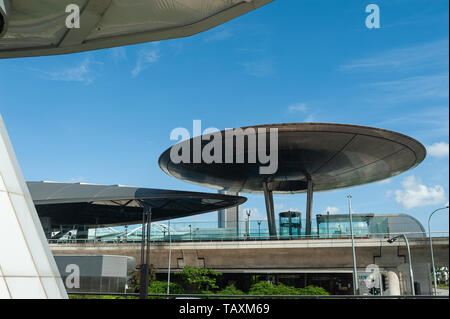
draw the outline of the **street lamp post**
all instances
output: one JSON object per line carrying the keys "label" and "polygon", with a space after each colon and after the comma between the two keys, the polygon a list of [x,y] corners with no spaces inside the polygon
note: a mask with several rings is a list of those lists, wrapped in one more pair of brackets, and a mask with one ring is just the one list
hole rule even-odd
{"label": "street lamp post", "polygon": [[261,239],[261,225],[262,221],[260,220],[257,221],[258,225],[258,235],[260,241]]}
{"label": "street lamp post", "polygon": [[350,226],[351,238],[352,246],[353,266],[353,283],[354,293],[355,295],[359,295],[359,287],[357,275],[356,259],[355,248],[354,239],[353,226],[352,213],[351,204],[351,200],[352,196],[348,194],[347,199],[348,197],[349,210]]}
{"label": "street lamp post", "polygon": [[331,212],[327,211],[327,238],[330,238],[329,228],[330,218],[330,213]]}
{"label": "street lamp post", "polygon": [[410,279],[411,283],[411,287],[412,295],[414,296],[415,294],[414,279],[413,275],[412,262],[411,256],[409,243],[406,235],[405,234],[401,234],[387,240],[390,244],[391,243],[395,242],[398,238],[402,237],[404,240],[406,244],[408,256],[409,265]]}
{"label": "street lamp post", "polygon": [[433,249],[431,231],[431,226],[430,221],[431,223],[431,218],[435,212],[436,213],[438,211],[447,209],[449,208],[448,204],[446,207],[444,207],[437,209],[431,213],[428,219],[428,231],[430,246],[430,250],[432,265],[433,272],[434,288],[434,292],[436,296],[437,294],[437,282],[435,265]]}
{"label": "street lamp post", "polygon": [[250,236],[250,218],[251,212],[248,208],[248,210],[246,210],[247,220],[246,231],[248,239]]}

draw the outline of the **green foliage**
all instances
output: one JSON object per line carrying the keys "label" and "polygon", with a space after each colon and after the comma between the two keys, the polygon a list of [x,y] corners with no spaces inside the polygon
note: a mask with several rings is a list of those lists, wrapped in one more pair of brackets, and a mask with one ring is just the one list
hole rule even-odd
{"label": "green foliage", "polygon": [[[128,292],[135,292],[135,293],[139,292],[140,286],[140,272],[139,270],[135,270],[129,275],[128,282]],[[149,284],[153,283],[152,282],[156,281],[156,269],[152,266],[154,265],[150,265],[149,270]]]}
{"label": "green foliage", "polygon": [[103,296],[99,296],[99,299],[125,299],[125,297],[117,296],[105,295],[101,295]]}
{"label": "green foliage", "polygon": [[315,286],[307,286],[307,287],[299,289],[299,295],[329,295],[329,294],[324,288]]}
{"label": "green foliage", "polygon": [[183,288],[186,290],[193,290],[197,292],[205,291],[209,291],[211,289],[217,289],[218,287],[216,283],[217,277],[222,274],[211,269],[207,269],[191,267],[184,267],[183,271],[174,274],[179,278],[182,283]]}
{"label": "green foliage", "polygon": [[230,285],[225,288],[217,292],[218,295],[244,295],[246,294],[242,291],[238,289],[233,285]]}
{"label": "green foliage", "polygon": [[128,291],[131,292],[138,292],[139,290],[139,280],[140,276],[139,274],[139,270],[135,270],[129,275],[128,282]]}
{"label": "green foliage", "polygon": [[[149,289],[148,290],[149,294],[166,294],[167,292],[167,282],[163,281],[154,281],[149,285]],[[171,282],[170,285],[170,294],[183,294],[184,290],[179,284]]]}
{"label": "green foliage", "polygon": [[249,292],[250,295],[296,295],[295,288],[287,286],[280,284],[276,286],[269,282],[265,281],[261,282],[259,282],[252,285]]}
{"label": "green foliage", "polygon": [[69,294],[69,299],[138,299],[137,297],[131,296],[124,297],[120,296],[102,295],[73,295]]}
{"label": "green foliage", "polygon": [[250,295],[328,295],[327,291],[320,287],[310,286],[303,288],[296,288],[291,286],[287,286],[283,284],[274,285],[269,282],[259,282],[252,285],[249,292]]}

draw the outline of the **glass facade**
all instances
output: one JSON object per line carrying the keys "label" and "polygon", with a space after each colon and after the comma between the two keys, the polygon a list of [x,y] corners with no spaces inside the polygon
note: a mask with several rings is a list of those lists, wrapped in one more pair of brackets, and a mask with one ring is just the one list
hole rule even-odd
{"label": "glass facade", "polygon": [[[216,222],[181,222],[171,221],[169,229],[168,221],[152,223],[151,232],[151,240],[156,241],[169,241],[169,232],[171,241],[221,241],[270,239],[267,221],[263,220],[247,220],[233,223],[229,222],[225,228],[219,228]],[[316,215],[316,220],[312,222],[312,234],[307,236],[305,229],[305,221],[301,219],[301,213],[295,212],[280,213],[277,223],[278,240],[301,239],[350,238],[349,214],[321,215]],[[411,237],[425,237],[425,231],[423,227],[417,220],[410,216],[402,214],[392,215],[353,214],[353,229],[355,237],[364,238],[382,238],[395,234],[404,233]],[[57,243],[75,242],[79,241],[86,242],[140,242],[142,237],[141,225],[135,225],[112,227],[103,227],[72,225],[63,225],[60,229],[52,231],[50,242]]]}
{"label": "glass facade", "polygon": [[287,212],[283,212],[279,214],[279,220],[280,238],[299,238],[301,235],[301,212],[293,212],[289,211]]}
{"label": "glass facade", "polygon": [[[356,237],[381,238],[394,234],[404,233],[411,237],[425,237],[425,231],[422,225],[414,218],[405,214],[385,215],[363,214],[352,214],[353,224],[353,232]],[[333,215],[316,215],[317,227],[317,236],[320,238],[338,238],[351,235],[350,230],[350,219],[348,214],[337,214]]]}

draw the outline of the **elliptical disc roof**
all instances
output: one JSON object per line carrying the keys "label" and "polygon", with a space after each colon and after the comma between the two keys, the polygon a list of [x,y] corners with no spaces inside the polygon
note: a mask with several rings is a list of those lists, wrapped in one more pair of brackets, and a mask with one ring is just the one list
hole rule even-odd
{"label": "elliptical disc roof", "polygon": [[[245,163],[225,163],[225,131],[221,131],[222,143],[222,162],[207,164],[202,159],[201,163],[183,163],[175,164],[170,157],[170,148],[159,157],[159,165],[162,170],[173,177],[195,184],[232,192],[255,193],[263,192],[263,182],[268,181],[269,189],[276,193],[299,193],[306,192],[308,176],[313,181],[314,191],[326,191],[370,183],[393,177],[414,167],[423,161],[426,155],[425,147],[415,139],[399,133],[382,129],[354,125],[319,123],[292,123],[286,124],[263,125],[243,128],[264,129],[278,128],[278,169],[274,174],[266,175],[260,174],[259,167],[267,165],[259,163],[247,163],[248,149],[244,149]],[[194,141],[203,137],[197,137],[177,144],[190,147],[192,159]],[[209,141],[202,140],[202,146],[206,145]],[[235,142],[233,151],[237,151]]]}

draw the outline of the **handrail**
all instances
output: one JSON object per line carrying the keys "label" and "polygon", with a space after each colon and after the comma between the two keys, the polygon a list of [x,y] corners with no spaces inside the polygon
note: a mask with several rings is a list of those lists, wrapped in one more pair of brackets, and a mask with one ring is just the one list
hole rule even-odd
{"label": "handrail", "polygon": [[[266,236],[216,236],[199,236],[191,239],[189,238],[176,238],[172,237],[171,240],[174,243],[211,242],[223,242],[244,241],[248,242],[261,241],[274,241],[313,240],[317,241],[330,240],[342,240],[351,238],[350,234],[335,236],[315,235],[305,235],[285,237],[283,236],[274,237]],[[119,239],[121,240],[87,239],[48,239],[48,244],[76,244],[78,243],[85,244],[89,243],[102,245],[103,244],[126,244],[141,243],[141,240]],[[357,234],[353,237],[357,240],[360,239],[374,239],[385,240],[398,234],[396,233],[368,233],[366,234]],[[161,236],[154,236],[151,240],[152,243],[169,243],[169,238]],[[416,237],[416,239],[423,239],[427,238],[428,233],[424,232],[406,232],[405,235],[413,236],[422,235],[422,237]],[[445,236],[439,236],[434,238],[448,238],[448,232],[433,232],[430,234],[439,234]]]}

